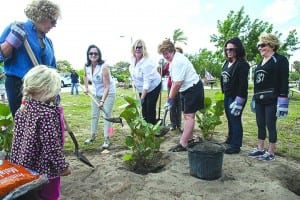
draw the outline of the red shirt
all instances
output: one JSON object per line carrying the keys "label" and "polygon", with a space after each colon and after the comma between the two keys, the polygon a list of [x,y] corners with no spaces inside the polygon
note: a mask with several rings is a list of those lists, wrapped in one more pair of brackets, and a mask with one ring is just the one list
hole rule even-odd
{"label": "red shirt", "polygon": [[167,74],[168,78],[167,87],[170,88],[171,88],[172,83],[171,78],[171,76],[169,74],[169,63],[167,63],[163,69],[162,72],[162,76],[166,76]]}

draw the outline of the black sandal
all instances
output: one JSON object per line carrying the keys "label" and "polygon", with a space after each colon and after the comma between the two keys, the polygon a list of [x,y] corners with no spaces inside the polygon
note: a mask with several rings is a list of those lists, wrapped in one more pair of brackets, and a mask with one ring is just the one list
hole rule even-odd
{"label": "black sandal", "polygon": [[180,144],[175,145],[177,146],[171,148],[169,151],[176,152],[187,151],[186,147],[184,147]]}

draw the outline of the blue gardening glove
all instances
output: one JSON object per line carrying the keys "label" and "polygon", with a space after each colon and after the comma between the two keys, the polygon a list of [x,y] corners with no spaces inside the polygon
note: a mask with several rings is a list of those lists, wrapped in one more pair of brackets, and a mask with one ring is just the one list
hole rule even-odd
{"label": "blue gardening glove", "polygon": [[24,41],[26,37],[26,33],[21,23],[15,23],[11,25],[11,30],[7,37],[6,36],[6,41],[12,46],[15,48],[19,48],[22,44]]}
{"label": "blue gardening glove", "polygon": [[230,104],[231,114],[233,114],[235,116],[239,116],[241,113],[245,100],[245,99],[238,96],[237,96],[233,102],[233,103]]}
{"label": "blue gardening glove", "polygon": [[165,103],[164,107],[166,110],[170,110],[174,102],[174,99],[172,98],[168,98],[166,103]]}
{"label": "blue gardening glove", "polygon": [[255,100],[253,96],[251,103],[250,102],[250,106],[251,112],[256,113],[255,102]]}
{"label": "blue gardening glove", "polygon": [[277,109],[276,116],[279,118],[284,118],[286,117],[288,113],[288,109],[289,99],[286,97],[278,97],[277,102]]}

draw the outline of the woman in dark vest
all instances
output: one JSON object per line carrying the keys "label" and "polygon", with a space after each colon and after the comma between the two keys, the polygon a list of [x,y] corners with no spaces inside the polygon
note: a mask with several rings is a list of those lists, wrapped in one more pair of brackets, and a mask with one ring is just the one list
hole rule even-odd
{"label": "woman in dark vest", "polygon": [[243,45],[241,41],[238,37],[233,37],[226,42],[224,48],[224,52],[226,60],[222,68],[221,79],[221,89],[225,96],[224,101],[224,106],[226,115],[228,122],[228,136],[225,142],[228,146],[224,153],[231,154],[236,154],[240,152],[240,148],[242,145],[243,133],[243,129],[241,119],[243,110],[247,100],[248,92],[248,75],[250,66],[249,65],[245,58],[245,50]]}

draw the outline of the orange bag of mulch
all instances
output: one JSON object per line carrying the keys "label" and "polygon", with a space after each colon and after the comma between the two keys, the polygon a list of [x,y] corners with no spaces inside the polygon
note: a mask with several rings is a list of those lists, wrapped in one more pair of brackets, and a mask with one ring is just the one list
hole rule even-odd
{"label": "orange bag of mulch", "polygon": [[3,164],[1,165],[0,166],[0,197],[1,197],[13,190],[29,182],[31,182],[39,178],[41,176],[40,175],[31,171],[20,165],[14,164],[7,160],[4,160]]}

